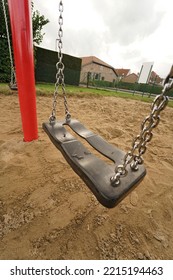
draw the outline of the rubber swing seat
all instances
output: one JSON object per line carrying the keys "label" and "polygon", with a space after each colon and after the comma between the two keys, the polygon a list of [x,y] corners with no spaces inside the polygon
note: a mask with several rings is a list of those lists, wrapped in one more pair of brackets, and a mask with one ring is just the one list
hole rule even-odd
{"label": "rubber swing seat", "polygon": [[[89,188],[101,204],[107,208],[111,208],[115,206],[131,191],[139,184],[146,174],[145,166],[139,165],[138,171],[132,171],[130,167],[129,167],[127,176],[121,178],[120,184],[116,186],[112,186],[110,179],[115,172],[115,163],[118,165],[122,163],[125,153],[116,147],[108,143],[100,136],[95,134],[83,126],[78,120],[72,119],[67,123],[66,121],[59,121],[48,123],[43,123],[42,127],[49,137],[52,142],[61,153],[72,168],[76,172]],[[110,165],[93,154],[77,139],[66,130],[66,126],[68,126],[77,134],[84,139],[95,149],[114,162]]]}
{"label": "rubber swing seat", "polygon": [[10,83],[9,86],[11,90],[18,90],[17,84],[15,82],[14,84]]}

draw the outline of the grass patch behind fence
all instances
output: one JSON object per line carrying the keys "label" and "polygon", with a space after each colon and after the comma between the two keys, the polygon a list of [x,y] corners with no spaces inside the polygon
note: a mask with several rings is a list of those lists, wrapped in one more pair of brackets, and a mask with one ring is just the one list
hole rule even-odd
{"label": "grass patch behind fence", "polygon": [[[67,85],[66,87],[66,91],[67,97],[72,97],[70,96],[81,98],[109,96],[118,97],[128,99],[137,100],[150,103],[152,102],[154,97],[153,96],[149,97],[148,97],[147,93],[143,95],[135,93],[131,92],[116,91],[116,89],[106,89],[90,88],[75,86],[71,86]],[[54,84],[49,84],[43,83],[41,84],[36,84],[36,92],[38,96],[53,96],[53,95],[55,88]],[[0,84],[0,93],[2,94],[9,95],[13,93],[13,94],[18,92],[16,91],[12,91],[7,84],[1,83]],[[173,102],[171,99],[168,105],[169,107],[173,107]],[[62,95],[61,90],[60,88],[59,90],[59,94]]]}

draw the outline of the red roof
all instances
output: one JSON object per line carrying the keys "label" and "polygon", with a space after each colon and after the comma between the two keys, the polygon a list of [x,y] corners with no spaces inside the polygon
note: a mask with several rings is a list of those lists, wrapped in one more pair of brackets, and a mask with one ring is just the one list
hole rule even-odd
{"label": "red roof", "polygon": [[127,76],[130,70],[131,69],[126,69],[120,68],[122,69],[115,69],[115,70],[119,77],[120,76],[125,76],[123,77]]}
{"label": "red roof", "polygon": [[84,57],[80,58],[82,59],[82,66],[92,63],[93,63],[99,64],[110,68],[114,68],[112,66],[106,63],[98,58],[94,56],[86,56],[88,57]]}
{"label": "red roof", "polygon": [[85,57],[81,57],[82,61],[82,66],[83,66],[93,63],[99,64],[99,65],[107,67],[113,70],[116,75],[118,76],[117,72],[116,72],[115,68],[108,64],[98,58],[94,56],[89,56]]}

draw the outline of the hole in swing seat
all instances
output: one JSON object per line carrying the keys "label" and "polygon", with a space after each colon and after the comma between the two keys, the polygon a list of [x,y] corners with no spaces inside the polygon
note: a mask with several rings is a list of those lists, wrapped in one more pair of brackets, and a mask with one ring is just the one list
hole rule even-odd
{"label": "hole in swing seat", "polygon": [[111,184],[110,179],[114,173],[115,169],[115,163],[109,164],[97,157],[92,153],[75,137],[67,130],[66,131],[66,126],[68,126],[78,135],[83,138],[95,149],[103,155],[107,157],[118,165],[122,163],[125,153],[119,149],[105,141],[102,137],[85,128],[79,121],[73,119],[69,122],[64,125],[65,121],[58,121],[54,123],[43,123],[43,129],[48,135],[50,139],[56,147],[60,150],[64,157],[76,173],[77,173],[90,189],[101,204],[106,207],[111,208],[117,205],[130,191],[136,187],[146,174],[146,171],[143,165],[140,165],[138,170],[134,172],[131,171],[130,167],[128,167],[128,173],[126,177],[122,178],[121,182],[118,186],[114,187]]}
{"label": "hole in swing seat", "polygon": [[104,153],[101,153],[90,144],[89,143],[85,138],[79,136],[79,134],[75,133],[75,132],[69,125],[65,124],[64,125],[64,126],[66,130],[67,131],[85,146],[88,151],[89,152],[85,152],[87,155],[87,153],[91,153],[100,159],[105,161],[106,163],[110,165],[114,162],[115,163],[113,159],[111,159],[103,154]]}

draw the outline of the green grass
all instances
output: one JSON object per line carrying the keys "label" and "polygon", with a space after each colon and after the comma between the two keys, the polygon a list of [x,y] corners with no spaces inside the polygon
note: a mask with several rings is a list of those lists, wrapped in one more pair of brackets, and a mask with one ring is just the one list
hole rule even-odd
{"label": "green grass", "polygon": [[[66,86],[66,92],[68,96],[76,96],[80,98],[85,97],[92,97],[111,96],[118,97],[128,99],[139,100],[145,102],[152,102],[153,98],[153,97],[150,98],[144,95],[142,98],[142,96],[137,94],[133,95],[134,94],[120,91],[106,89],[90,88],[74,86]],[[55,86],[51,84],[37,84],[36,87],[37,94],[41,95],[45,95],[47,96],[54,93]]]}
{"label": "green grass", "polygon": [[11,94],[11,90],[9,89],[8,85],[4,83],[0,83],[0,93],[3,94],[7,95]]}
{"label": "green grass", "polygon": [[[84,87],[72,86],[66,86],[66,90],[67,96],[74,96],[79,98],[90,97],[94,97],[111,96],[128,99],[134,100],[138,100],[143,102],[147,102],[151,103],[153,101],[153,97],[149,97],[146,95],[143,96],[138,94],[132,95],[134,94],[120,91],[105,89],[88,88]],[[36,84],[36,91],[37,95],[42,96],[52,96],[54,92],[55,88],[54,84],[50,84],[40,83],[41,84]],[[12,92],[9,88],[7,84],[0,83],[0,93],[3,94],[8,95],[12,94]],[[173,102],[171,99],[168,105],[168,106],[173,108]],[[60,93],[61,95],[61,89],[60,91],[59,89]]]}

